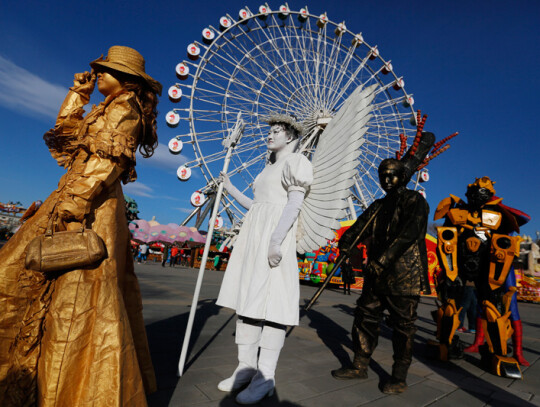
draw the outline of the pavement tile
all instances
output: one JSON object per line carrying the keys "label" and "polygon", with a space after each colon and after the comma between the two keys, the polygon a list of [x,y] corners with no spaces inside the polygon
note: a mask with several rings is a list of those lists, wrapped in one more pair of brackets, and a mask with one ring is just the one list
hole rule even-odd
{"label": "pavement tile", "polygon": [[218,382],[222,380],[222,377],[218,374],[211,368],[206,368],[202,369],[193,369],[187,370],[178,382],[178,386],[182,387],[187,386],[200,384],[205,383],[214,383],[216,386]]}
{"label": "pavement tile", "polygon": [[409,369],[409,373],[412,374],[423,377],[425,377],[433,373],[432,369],[427,366],[424,363],[420,362],[416,362],[414,360]]}
{"label": "pavement tile", "polygon": [[536,362],[527,369],[523,374],[523,380],[516,380],[511,383],[509,387],[513,390],[534,394],[540,394],[540,362]]}
{"label": "pavement tile", "polygon": [[276,383],[276,389],[277,395],[280,400],[287,400],[293,402],[297,402],[314,396],[313,388],[301,382],[297,382],[291,383],[292,382]]}
{"label": "pavement tile", "polygon": [[180,382],[173,393],[169,406],[189,406],[205,402],[210,401],[209,398],[194,385],[186,385]]}
{"label": "pavement tile", "polygon": [[[392,356],[391,329],[382,325],[379,344],[370,363],[369,378],[365,380],[340,381],[333,378],[329,372],[352,360],[352,342],[350,332],[357,293],[345,299],[340,290],[329,289],[325,292],[309,313],[301,313],[300,325],[292,330],[286,340],[276,372],[276,393],[257,405],[290,407],[395,406],[540,406],[539,392],[540,386],[540,325],[534,322],[540,308],[537,304],[519,304],[524,328],[524,353],[531,366],[523,369],[523,380],[512,380],[495,376],[483,369],[477,354],[467,354],[464,359],[445,363],[427,358],[423,352],[426,341],[432,339],[435,326],[429,313],[436,307],[433,298],[422,298],[418,311],[418,329],[415,339],[414,356],[407,381],[410,386],[405,393],[395,396],[384,395],[379,388],[389,375],[393,361]],[[215,305],[223,273],[213,272],[205,274],[184,375],[180,379],[175,376],[198,270],[177,268],[173,271],[150,264],[136,265],[136,272],[139,276],[144,306],[144,314],[151,352],[158,382],[158,392],[148,397],[149,407],[179,406],[218,407],[238,406],[234,400],[235,395],[217,391],[217,383],[230,374],[237,365],[236,346],[234,342],[235,317],[233,312]],[[301,284],[301,302],[311,298],[318,287]],[[465,342],[472,342],[473,335],[460,335]]]}
{"label": "pavement tile", "polygon": [[[302,383],[309,388],[311,388],[314,394],[320,394],[324,392],[329,392],[340,389],[348,387],[352,385],[350,381],[338,380],[334,379],[328,370],[328,372],[322,375],[317,375],[316,376],[317,372],[313,372],[313,376],[311,378],[302,380],[300,383]],[[365,380],[373,381],[375,379],[371,378],[371,377]]]}
{"label": "pavement tile", "polygon": [[530,401],[533,396],[531,393],[527,393],[510,389],[503,389],[505,390],[495,391],[491,396],[493,400],[502,401],[506,401],[507,403],[511,403],[518,404],[522,401]]}
{"label": "pavement tile", "polygon": [[488,396],[484,395],[466,391],[461,389],[456,389],[454,392],[448,393],[443,397],[433,402],[429,407],[454,407],[458,406],[475,407],[486,406],[487,401],[491,398]]}
{"label": "pavement tile", "polygon": [[454,384],[450,383],[444,383],[431,380],[424,380],[422,383],[423,385],[434,388],[440,390],[444,393],[445,396],[451,393],[457,389],[459,388]]}
{"label": "pavement tile", "polygon": [[206,382],[198,384],[195,386],[210,400],[220,400],[224,398],[224,397],[228,395],[228,393],[220,391],[217,387],[218,382],[212,381],[210,382]]}
{"label": "pavement tile", "polygon": [[370,403],[379,398],[385,396],[379,391],[372,386],[358,385],[356,386],[350,386],[340,389],[341,390],[322,394],[319,396],[297,401],[298,405],[309,407],[326,407],[330,406],[349,407],[354,407],[366,403]]}

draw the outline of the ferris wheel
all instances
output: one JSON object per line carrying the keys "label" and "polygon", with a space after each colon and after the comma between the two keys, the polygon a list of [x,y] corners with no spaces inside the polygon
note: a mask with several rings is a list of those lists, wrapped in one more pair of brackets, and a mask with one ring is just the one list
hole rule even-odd
{"label": "ferris wheel", "polygon": [[[305,8],[293,12],[286,4],[273,11],[266,3],[253,11],[247,8],[241,9],[235,17],[227,14],[202,30],[202,39],[188,44],[186,59],[177,64],[176,73],[179,80],[168,89],[169,99],[180,104],[167,113],[166,119],[168,126],[177,127],[183,120],[182,128],[190,130],[172,138],[168,145],[172,153],[179,153],[185,145],[191,145],[196,158],[179,167],[177,173],[179,179],[184,181],[190,178],[192,169],[201,168],[206,184],[192,196],[192,204],[199,207],[215,187],[225,154],[222,144],[241,115],[245,127],[242,139],[233,152],[228,173],[234,185],[248,196],[255,177],[264,168],[267,158],[266,136],[269,128],[264,118],[273,113],[291,114],[304,123],[306,130],[301,141],[301,150],[309,157],[317,146],[319,130],[328,123],[356,88],[377,85],[369,128],[361,148],[360,160],[349,200],[349,216],[355,218],[354,212],[361,212],[374,200],[382,196],[383,192],[379,185],[377,169],[381,160],[392,157],[400,147],[400,133],[413,136],[416,124],[412,96],[405,91],[403,78],[395,73],[391,62],[383,58],[377,46],[368,44],[361,33],[350,31],[344,22],[334,23],[326,13],[312,14]],[[232,222],[243,218],[243,209],[226,195],[221,213],[225,212]],[[415,183],[414,188],[423,190],[418,181],[427,180],[428,174],[424,172]]]}

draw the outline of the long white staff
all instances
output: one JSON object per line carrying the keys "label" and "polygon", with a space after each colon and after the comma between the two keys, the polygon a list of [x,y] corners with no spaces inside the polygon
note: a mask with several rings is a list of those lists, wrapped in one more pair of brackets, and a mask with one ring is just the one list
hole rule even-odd
{"label": "long white staff", "polygon": [[[178,368],[178,377],[182,376],[188,349],[199,296],[203,280],[205,268],[210,248],[214,227],[214,223],[218,212],[223,190],[223,183],[219,183],[215,198],[213,210],[210,221],[205,245],[197,280],[192,303],[183,343]],[[235,126],[227,138],[223,142],[224,147],[228,149],[225,158],[222,172],[226,174],[227,172],[232,152],[242,136],[244,128],[244,124],[241,118],[241,113],[239,112]]]}

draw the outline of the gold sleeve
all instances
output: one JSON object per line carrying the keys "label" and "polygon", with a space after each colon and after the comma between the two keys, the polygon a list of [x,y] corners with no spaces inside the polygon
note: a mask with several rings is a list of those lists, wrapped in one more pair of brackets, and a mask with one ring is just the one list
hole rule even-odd
{"label": "gold sleeve", "polygon": [[[102,189],[111,185],[121,176],[134,167],[137,138],[140,128],[140,117],[131,100],[122,94],[106,108],[104,114],[104,120],[96,122],[96,126],[91,126],[83,141],[85,148],[89,155],[87,159],[83,161],[75,160],[71,169],[73,175],[64,187],[58,208],[59,215],[64,219],[73,219],[81,221],[90,210],[93,199],[99,194]],[[97,123],[102,123],[102,128],[97,127]]]}
{"label": "gold sleeve", "polygon": [[101,192],[103,188],[112,185],[117,178],[121,175],[125,167],[120,163],[115,163],[109,159],[100,157],[97,155],[91,155],[85,163],[75,162],[75,165],[80,165],[81,168],[73,168],[74,172],[81,172],[81,175],[66,184],[58,206],[58,214],[63,219],[73,219],[78,221],[82,221],[86,214],[90,211],[92,200]]}
{"label": "gold sleeve", "polygon": [[49,149],[53,158],[57,160],[58,164],[65,167],[67,164],[69,156],[76,150],[78,144],[77,139],[79,129],[83,121],[83,117],[84,111],[83,106],[89,102],[89,95],[83,94],[70,89],[60,109],[56,122],[55,127],[46,132],[43,137],[47,146]]}

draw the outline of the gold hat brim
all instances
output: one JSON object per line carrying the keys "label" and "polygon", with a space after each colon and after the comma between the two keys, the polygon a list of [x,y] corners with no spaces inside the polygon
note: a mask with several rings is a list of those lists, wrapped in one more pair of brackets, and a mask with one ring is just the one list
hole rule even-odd
{"label": "gold hat brim", "polygon": [[161,83],[157,81],[147,74],[145,72],[137,71],[125,65],[116,62],[106,61],[103,60],[103,56],[90,63],[90,66],[94,69],[99,66],[134,76],[142,77],[150,87],[156,93],[161,96],[162,91],[162,87]]}

